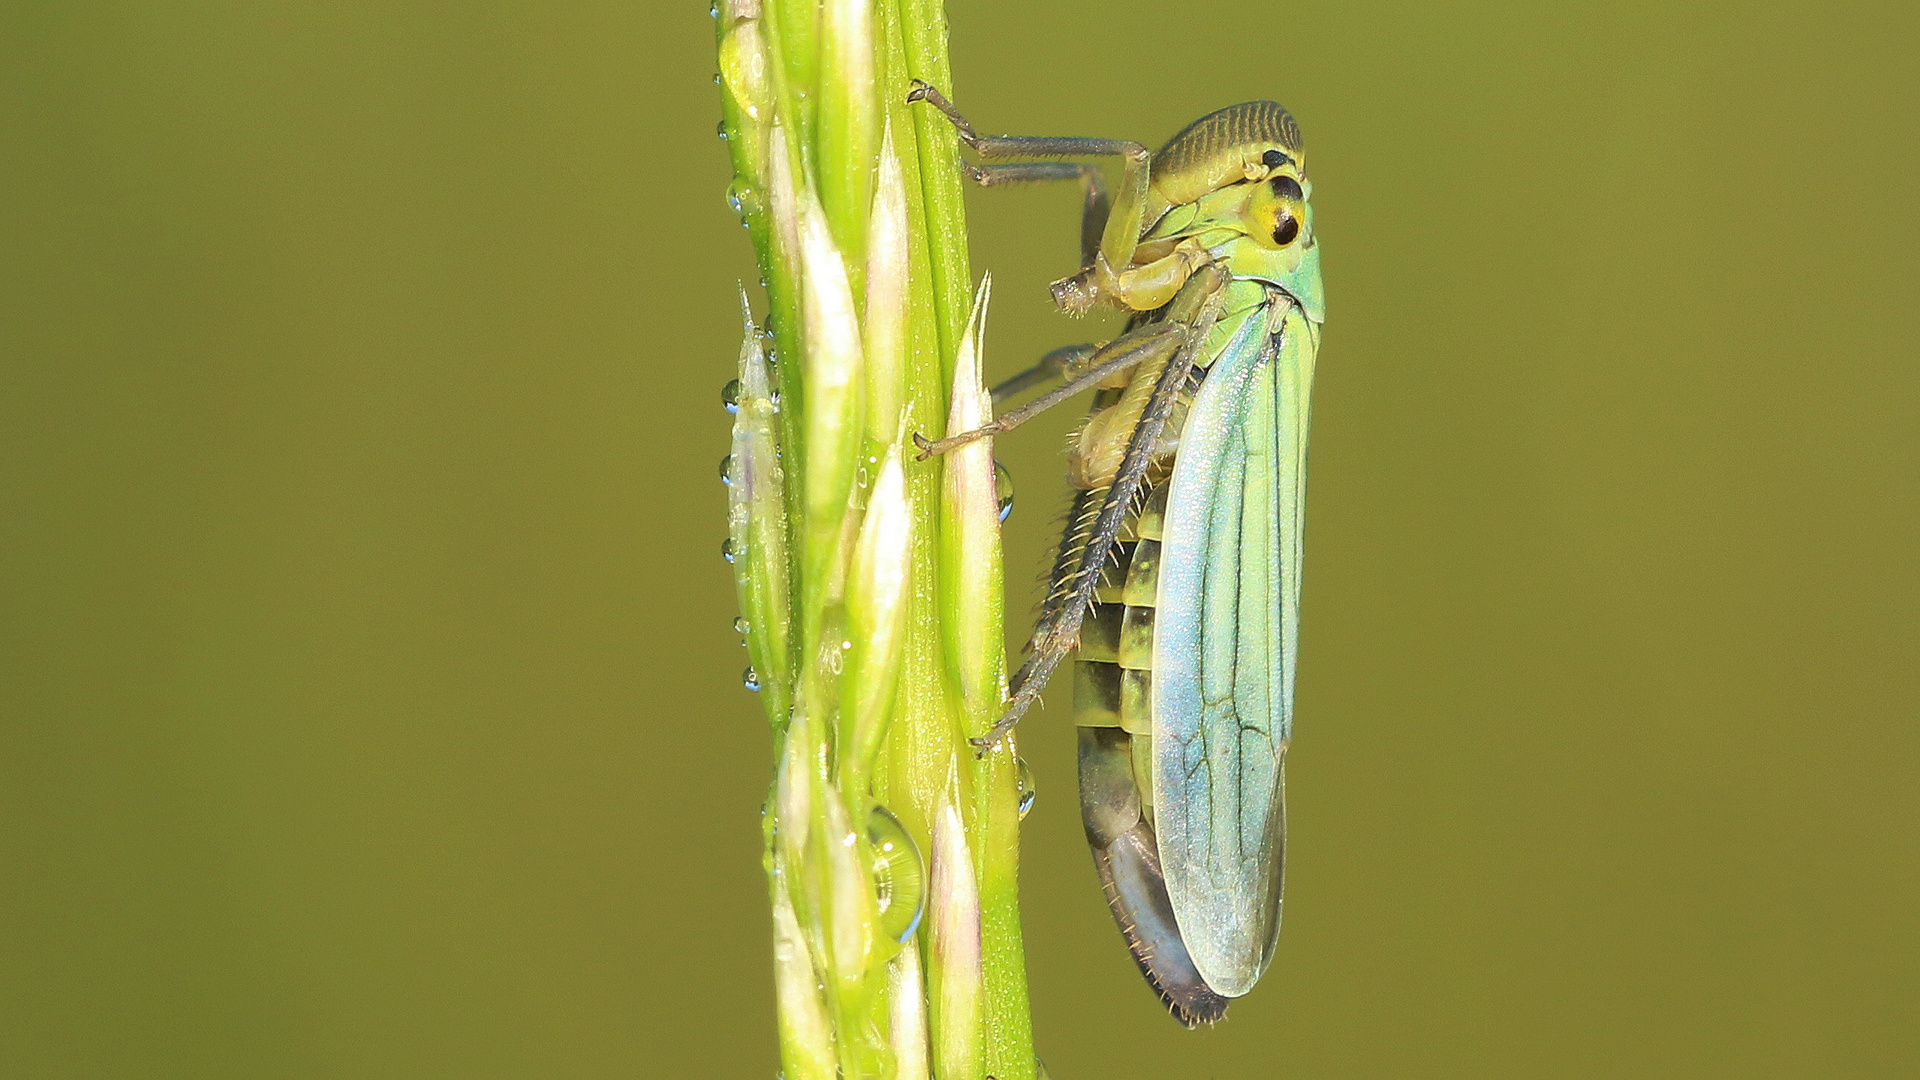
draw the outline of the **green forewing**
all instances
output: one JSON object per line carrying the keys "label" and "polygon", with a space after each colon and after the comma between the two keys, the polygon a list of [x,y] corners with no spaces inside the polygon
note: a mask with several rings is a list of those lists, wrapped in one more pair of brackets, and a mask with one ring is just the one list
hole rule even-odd
{"label": "green forewing", "polygon": [[1268,965],[1278,930],[1284,855],[1283,763],[1290,729],[1298,625],[1309,396],[1318,332],[1293,299],[1276,290],[1268,294],[1271,311],[1246,319],[1210,366],[1183,428],[1165,513],[1154,647],[1154,783],[1159,851],[1172,907],[1195,966],[1212,989],[1230,998],[1247,992]]}

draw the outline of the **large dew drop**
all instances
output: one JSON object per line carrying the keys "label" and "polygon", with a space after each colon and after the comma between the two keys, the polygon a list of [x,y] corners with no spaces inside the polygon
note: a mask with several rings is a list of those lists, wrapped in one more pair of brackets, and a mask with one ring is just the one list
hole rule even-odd
{"label": "large dew drop", "polygon": [[876,805],[870,813],[867,825],[869,842],[873,853],[874,879],[878,902],[879,921],[882,932],[898,943],[907,943],[916,932],[924,910],[927,879],[925,866],[915,842],[896,817],[883,807]]}
{"label": "large dew drop", "polygon": [[760,210],[760,200],[757,191],[737,177],[729,186],[726,192],[726,200],[730,209],[744,218]]}
{"label": "large dew drop", "polygon": [[737,414],[742,389],[740,380],[736,378],[726,383],[722,391],[722,400],[723,406],[729,414]]}
{"label": "large dew drop", "polygon": [[1004,522],[1010,514],[1013,507],[1014,497],[1014,488],[1011,473],[997,458],[994,462],[998,513],[999,521]]}
{"label": "large dew drop", "polygon": [[1017,777],[1018,799],[1018,815],[1023,820],[1032,808],[1037,797],[1037,789],[1032,771],[1025,759],[1018,759]]}

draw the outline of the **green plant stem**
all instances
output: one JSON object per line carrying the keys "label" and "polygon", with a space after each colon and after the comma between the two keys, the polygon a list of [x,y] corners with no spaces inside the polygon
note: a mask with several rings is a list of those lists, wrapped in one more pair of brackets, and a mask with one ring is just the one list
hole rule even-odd
{"label": "green plant stem", "polygon": [[[1029,1080],[1035,1072],[1018,909],[1018,759],[1011,739],[979,756],[966,740],[993,724],[1004,699],[1000,556],[990,448],[921,463],[902,442],[913,432],[943,432],[986,408],[977,384],[985,299],[976,302],[968,259],[957,137],[942,116],[904,103],[912,78],[951,90],[944,13],[938,0],[724,0],[717,11],[725,129],[736,175],[733,189],[760,261],[775,361],[744,347],[730,534],[752,657],[772,685],[763,697],[778,744],[778,778],[768,805],[766,857],[773,905],[782,1062],[789,1077],[925,1078],[929,1061],[941,1080]],[[919,854],[869,838],[876,805],[892,811]],[[929,908],[898,959],[904,907],[924,887]],[[893,203],[877,204],[879,164],[899,175]]]}

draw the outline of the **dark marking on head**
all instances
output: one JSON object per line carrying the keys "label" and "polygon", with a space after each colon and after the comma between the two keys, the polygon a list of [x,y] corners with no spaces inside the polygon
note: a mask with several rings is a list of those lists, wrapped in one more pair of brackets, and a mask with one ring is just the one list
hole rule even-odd
{"label": "dark marking on head", "polygon": [[1297,123],[1291,114],[1284,109],[1279,109],[1280,115],[1279,120],[1283,143],[1297,153],[1303,149],[1303,143]]}
{"label": "dark marking on head", "polygon": [[1282,151],[1275,149],[1267,149],[1263,155],[1262,162],[1267,168],[1272,169],[1293,164],[1293,159]]}
{"label": "dark marking on head", "polygon": [[1301,157],[1300,131],[1292,116],[1280,105],[1271,101],[1251,101],[1217,110],[1195,121],[1175,135],[1156,153],[1154,167],[1156,172],[1178,173],[1216,155],[1229,154],[1236,168],[1247,159],[1245,155],[1257,147],[1263,163],[1272,168],[1268,155],[1278,150],[1297,165]]}
{"label": "dark marking on head", "polygon": [[1276,245],[1283,247],[1291,243],[1298,237],[1300,230],[1299,222],[1288,212],[1283,209],[1278,218],[1272,237]]}
{"label": "dark marking on head", "polygon": [[1274,177],[1268,182],[1273,194],[1277,197],[1304,201],[1305,194],[1298,182],[1291,177],[1285,175]]}

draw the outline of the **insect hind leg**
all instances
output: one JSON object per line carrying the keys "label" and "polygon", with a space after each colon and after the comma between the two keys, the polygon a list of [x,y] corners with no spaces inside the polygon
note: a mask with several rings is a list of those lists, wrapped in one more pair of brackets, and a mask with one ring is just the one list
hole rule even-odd
{"label": "insect hind leg", "polygon": [[[1199,284],[1206,298],[1178,348],[1159,374],[1142,416],[1131,432],[1124,457],[1110,485],[1103,491],[1088,491],[1075,503],[1076,515],[1056,566],[1055,586],[1030,641],[1028,657],[1009,684],[1010,696],[1005,713],[985,735],[969,740],[982,754],[1006,734],[1035,702],[1054,669],[1077,646],[1081,625],[1095,598],[1102,571],[1148,473],[1161,433],[1190,377],[1198,349],[1218,313],[1224,274],[1216,270],[1212,279]],[[1097,502],[1099,508],[1081,534],[1086,510]]]}

